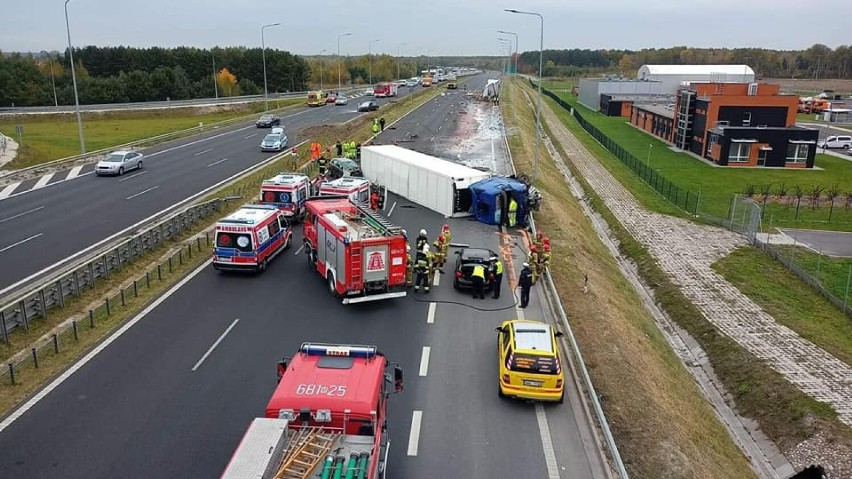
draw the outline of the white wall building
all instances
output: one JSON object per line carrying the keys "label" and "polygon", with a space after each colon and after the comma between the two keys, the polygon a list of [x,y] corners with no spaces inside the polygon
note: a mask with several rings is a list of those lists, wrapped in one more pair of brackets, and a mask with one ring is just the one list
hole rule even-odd
{"label": "white wall building", "polygon": [[670,93],[675,93],[683,82],[743,83],[751,83],[755,81],[755,72],[747,65],[644,65],[638,69],[637,79],[645,81],[657,81],[662,83],[664,90]]}

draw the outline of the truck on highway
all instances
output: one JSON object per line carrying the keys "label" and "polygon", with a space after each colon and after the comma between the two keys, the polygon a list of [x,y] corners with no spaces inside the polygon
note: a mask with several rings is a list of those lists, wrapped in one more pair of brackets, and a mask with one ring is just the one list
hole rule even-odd
{"label": "truck on highway", "polygon": [[221,479],[276,478],[300,479],[319,478],[381,479],[385,477],[390,441],[387,428],[387,404],[389,396],[403,391],[403,373],[400,366],[389,362],[375,346],[303,343],[290,362],[285,359],[278,363],[279,383],[266,407],[265,417],[254,419],[225,469]]}
{"label": "truck on highway", "polygon": [[317,106],[323,106],[327,103],[326,96],[323,91],[320,90],[316,91],[309,91],[307,95],[307,105],[312,107]]}
{"label": "truck on highway", "polygon": [[397,96],[398,90],[398,84],[391,82],[380,82],[375,86],[374,91],[374,97],[379,98],[392,97]]}
{"label": "truck on highway", "polygon": [[310,198],[307,202],[307,215],[304,225],[304,249],[309,267],[317,272],[326,280],[330,293],[336,297],[343,297],[342,304],[349,304],[402,297],[406,296],[405,288],[407,239],[402,229],[375,213],[365,204],[353,202],[348,196]]}
{"label": "truck on highway", "polygon": [[421,86],[426,87],[428,87],[432,85],[432,77],[427,74],[422,77],[421,82]]}
{"label": "truck on highway", "polygon": [[308,176],[298,173],[281,173],[271,178],[263,181],[261,187],[260,200],[261,204],[273,205],[280,209],[289,219],[300,220],[305,216],[305,202],[311,194],[311,180]]}

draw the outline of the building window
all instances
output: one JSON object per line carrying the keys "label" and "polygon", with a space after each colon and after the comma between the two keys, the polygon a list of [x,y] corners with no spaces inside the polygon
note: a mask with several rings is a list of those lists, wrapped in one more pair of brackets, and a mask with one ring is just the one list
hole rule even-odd
{"label": "building window", "polygon": [[809,144],[790,144],[787,149],[787,153],[786,162],[791,163],[806,163],[809,152]]}
{"label": "building window", "polygon": [[728,163],[747,163],[749,160],[749,156],[751,147],[751,143],[732,143],[729,150],[729,154]]}

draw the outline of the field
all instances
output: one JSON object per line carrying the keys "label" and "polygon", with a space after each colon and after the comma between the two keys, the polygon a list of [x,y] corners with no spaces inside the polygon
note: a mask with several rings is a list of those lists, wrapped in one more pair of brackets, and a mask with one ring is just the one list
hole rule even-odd
{"label": "field", "polygon": [[843,95],[844,99],[852,92],[852,80],[846,79],[820,79],[822,80],[806,79],[772,78],[764,78],[760,80],[767,83],[776,83],[781,85],[782,91],[788,93],[813,94],[817,94],[825,90],[832,90],[839,94]]}
{"label": "field", "polygon": [[[93,151],[167,133],[196,127],[202,122],[207,124],[253,114],[263,111],[262,103],[208,108],[182,108],[136,111],[121,111],[97,113],[83,113],[83,128],[87,151]],[[6,170],[23,168],[79,154],[80,150],[76,118],[75,114],[35,114],[31,115],[0,116],[0,132],[20,143],[16,159],[0,168]],[[303,99],[289,99],[273,102],[272,105],[283,107],[302,103]],[[16,125],[23,125],[23,134],[20,142],[16,130]]]}

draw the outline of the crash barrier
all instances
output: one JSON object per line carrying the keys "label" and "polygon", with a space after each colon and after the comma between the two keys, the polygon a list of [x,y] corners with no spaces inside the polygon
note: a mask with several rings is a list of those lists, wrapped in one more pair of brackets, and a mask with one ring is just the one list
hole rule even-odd
{"label": "crash barrier", "polygon": [[188,208],[147,228],[141,232],[125,240],[108,250],[100,253],[38,288],[30,291],[0,308],[0,330],[4,342],[9,343],[9,333],[15,329],[20,327],[29,331],[32,320],[48,318],[51,309],[64,307],[66,298],[79,297],[102,280],[108,279],[113,273],[121,270],[149,251],[172,238],[178,237],[200,220],[218,211],[222,203],[228,199],[215,199]]}
{"label": "crash barrier", "polygon": [[[569,341],[576,365],[581,375],[587,399],[591,402],[600,430],[603,434],[612,463],[617,471],[620,479],[628,479],[629,477],[598,397],[579,347],[569,322],[568,317],[551,276],[549,268],[542,275],[545,280],[546,294],[559,316],[560,322]],[[505,128],[505,124],[501,121],[501,129],[513,174],[517,176]],[[529,226],[533,236],[537,234],[533,212],[529,211]]]}
{"label": "crash barrier", "polygon": [[[200,255],[209,256],[211,248],[211,231],[206,231],[183,242],[171,251],[169,255],[133,278],[126,280],[114,294],[106,296],[84,314],[72,317],[26,351],[22,351],[0,369],[0,384],[15,385],[26,379],[26,371],[45,367],[51,358],[62,354],[75,343],[86,339],[90,331],[112,321],[122,319],[121,314],[139,308],[147,292],[167,285],[188,271],[184,267]],[[121,268],[136,248],[119,249],[96,264],[91,263],[59,281],[49,290],[41,289],[35,299],[42,306],[58,300],[60,307],[66,296],[80,296],[87,286],[86,281],[96,277],[106,278],[110,269]],[[164,224],[159,232],[149,231],[148,242],[157,237],[162,238],[166,235],[178,235],[182,219],[175,222]],[[200,215],[200,209],[206,209],[210,212],[216,211],[218,203],[225,200],[215,200],[193,209]],[[6,339],[8,319],[3,320],[3,332]],[[21,326],[27,328],[29,324],[27,319],[21,316]],[[144,243],[137,243],[136,249],[142,247]]]}

